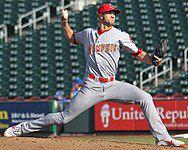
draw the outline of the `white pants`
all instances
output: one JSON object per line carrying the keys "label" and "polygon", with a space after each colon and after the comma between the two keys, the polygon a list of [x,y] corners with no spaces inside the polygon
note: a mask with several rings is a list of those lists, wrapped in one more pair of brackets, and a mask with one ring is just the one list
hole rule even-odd
{"label": "white pants", "polygon": [[134,103],[139,104],[150,126],[151,131],[153,135],[156,140],[156,142],[162,140],[166,139],[167,140],[171,138],[171,137],[166,129],[154,105],[151,95],[135,86],[128,83],[123,82],[119,81],[113,81],[105,83],[98,82],[93,80],[94,79],[87,78],[84,83],[83,87],[82,88],[78,93],[71,101],[64,111],[56,113],[52,113],[48,114],[45,116],[33,121],[22,124],[23,128],[23,133],[29,133],[34,131],[38,131],[42,129],[47,126],[58,124],[66,123],[72,120],[81,113],[85,111],[96,104],[102,101],[107,100],[113,99],[116,100],[121,100],[126,102],[128,100],[133,102]]}

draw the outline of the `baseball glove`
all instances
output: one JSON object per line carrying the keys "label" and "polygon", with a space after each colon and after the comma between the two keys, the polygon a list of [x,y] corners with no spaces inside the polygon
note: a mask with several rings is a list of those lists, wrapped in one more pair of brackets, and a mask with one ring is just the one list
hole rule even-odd
{"label": "baseball glove", "polygon": [[151,57],[152,64],[155,66],[158,66],[162,60],[167,50],[167,40],[162,39],[159,43],[157,43],[156,47]]}

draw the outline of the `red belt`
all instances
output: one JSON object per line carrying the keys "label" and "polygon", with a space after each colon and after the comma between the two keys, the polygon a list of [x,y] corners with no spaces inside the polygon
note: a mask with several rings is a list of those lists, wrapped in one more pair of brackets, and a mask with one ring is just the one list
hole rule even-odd
{"label": "red belt", "polygon": [[114,76],[109,78],[99,77],[97,77],[93,74],[89,74],[88,78],[89,77],[90,78],[101,82],[104,83],[112,81],[116,80],[115,79],[115,77]]}

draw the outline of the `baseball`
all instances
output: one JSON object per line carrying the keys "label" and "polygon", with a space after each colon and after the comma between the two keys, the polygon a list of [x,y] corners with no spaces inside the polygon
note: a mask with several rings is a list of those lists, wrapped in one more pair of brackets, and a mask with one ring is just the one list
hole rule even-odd
{"label": "baseball", "polygon": [[62,18],[67,20],[68,18],[68,11],[66,10],[61,10],[61,16]]}

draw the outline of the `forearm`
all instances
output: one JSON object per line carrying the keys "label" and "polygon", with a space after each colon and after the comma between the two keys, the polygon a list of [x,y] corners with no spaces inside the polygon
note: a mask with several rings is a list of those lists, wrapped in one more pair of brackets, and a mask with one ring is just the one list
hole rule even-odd
{"label": "forearm", "polygon": [[73,44],[74,44],[74,32],[71,28],[69,24],[67,19],[65,19],[61,18],[61,24],[63,28],[64,32],[65,35],[68,40]]}
{"label": "forearm", "polygon": [[146,55],[142,61],[147,64],[148,64],[152,65],[151,56],[148,54],[146,54]]}
{"label": "forearm", "polygon": [[137,58],[138,60],[147,64],[151,64],[150,65],[152,64],[151,57],[150,55],[143,51],[138,57],[137,55]]}

